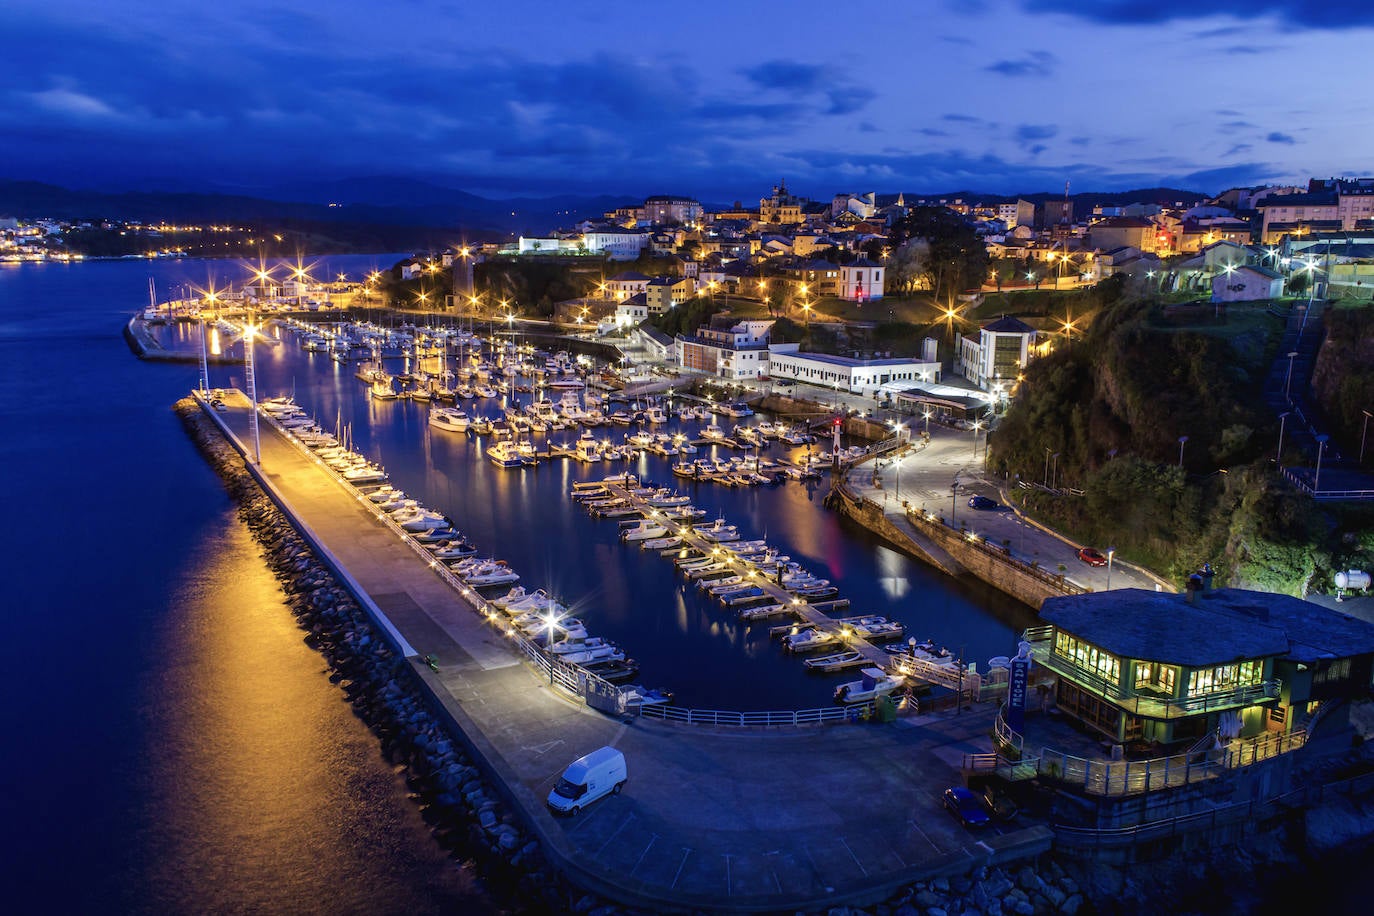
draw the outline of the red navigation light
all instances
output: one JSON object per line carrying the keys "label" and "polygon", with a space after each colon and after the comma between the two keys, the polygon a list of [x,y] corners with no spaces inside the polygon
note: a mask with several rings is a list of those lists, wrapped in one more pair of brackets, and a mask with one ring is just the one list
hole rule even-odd
{"label": "red navigation light", "polygon": [[832,421],[832,426],[839,427],[843,424],[841,418],[837,417]]}

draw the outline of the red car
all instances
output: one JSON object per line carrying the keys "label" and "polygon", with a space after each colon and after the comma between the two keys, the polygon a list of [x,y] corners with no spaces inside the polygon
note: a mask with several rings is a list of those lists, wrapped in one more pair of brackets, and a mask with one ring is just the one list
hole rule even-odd
{"label": "red car", "polygon": [[1084,547],[1079,550],[1077,555],[1080,560],[1089,565],[1099,567],[1108,565],[1108,557],[1098,550],[1090,547]]}

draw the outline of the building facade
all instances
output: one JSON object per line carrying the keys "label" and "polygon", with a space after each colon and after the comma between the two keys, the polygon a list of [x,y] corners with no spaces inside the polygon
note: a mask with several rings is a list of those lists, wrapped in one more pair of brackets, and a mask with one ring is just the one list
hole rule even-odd
{"label": "building facade", "polygon": [[981,328],[977,337],[959,336],[959,361],[961,374],[972,383],[985,390],[992,390],[1000,380],[1009,383],[1017,378],[1029,360],[1038,332],[1019,319],[1007,317],[990,323]]}
{"label": "building facade", "polygon": [[798,352],[799,344],[776,344],[769,347],[767,373],[771,379],[789,379],[871,396],[880,388],[895,382],[913,382],[939,379],[941,366],[939,362],[922,361],[905,358],[864,360],[826,354]]}
{"label": "building facade", "polygon": [[703,326],[692,336],[678,335],[675,346],[681,366],[685,369],[729,380],[758,379],[766,376],[769,360],[768,341],[773,321],[741,321],[731,325],[716,327]]}

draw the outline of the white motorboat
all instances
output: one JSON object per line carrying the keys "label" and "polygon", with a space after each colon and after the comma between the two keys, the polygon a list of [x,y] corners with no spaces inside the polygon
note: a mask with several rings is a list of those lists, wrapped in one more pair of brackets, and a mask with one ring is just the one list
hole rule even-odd
{"label": "white motorboat", "polygon": [[840,641],[838,633],[828,632],[812,627],[785,636],[782,641],[785,649],[790,652],[801,652],[832,645]]}
{"label": "white motorboat", "polygon": [[378,378],[373,381],[369,388],[369,393],[372,398],[378,400],[393,400],[398,398],[398,394],[392,385],[392,380],[389,375],[384,378]]}
{"label": "white motorboat", "polygon": [[837,686],[834,696],[836,703],[856,703],[867,702],[891,694],[904,684],[905,679],[899,675],[890,675],[877,668],[865,668],[860,671],[862,676],[860,680],[848,682]]}
{"label": "white motorboat", "polygon": [[412,511],[393,516],[396,522],[406,531],[415,532],[427,531],[437,528],[448,526],[449,522],[442,514],[425,509],[416,508]]}
{"label": "white motorboat", "polygon": [[506,595],[492,599],[489,603],[498,608],[504,610],[508,609],[513,603],[521,601],[533,594],[541,594],[547,596],[542,589],[535,593],[530,593],[522,586],[515,586]]}
{"label": "white motorboat", "polygon": [[508,567],[502,567],[486,572],[473,573],[465,578],[468,584],[474,587],[482,587],[514,583],[519,580],[520,576]]}
{"label": "white motorboat", "polygon": [[577,651],[564,653],[558,656],[560,660],[573,664],[585,664],[593,662],[616,660],[623,660],[625,656],[624,652],[610,642],[591,648],[583,648]]}
{"label": "white motorboat", "polygon": [[428,423],[431,427],[456,432],[466,432],[470,427],[471,421],[461,409],[454,407],[431,407],[428,418]]}
{"label": "white motorboat", "polygon": [[665,423],[669,420],[662,407],[654,405],[647,408],[643,414],[645,422],[656,425]]}
{"label": "white motorboat", "polygon": [[665,525],[649,520],[643,520],[637,525],[626,530],[621,533],[621,539],[627,542],[636,542],[665,537],[669,530]]}
{"label": "white motorboat", "polygon": [[384,481],[387,477],[386,473],[378,466],[369,463],[350,468],[342,473],[345,479],[355,484]]}
{"label": "white motorboat", "polygon": [[458,540],[439,545],[433,551],[435,558],[443,560],[454,560],[467,558],[476,554],[477,549],[463,540]]}
{"label": "white motorboat", "polygon": [[713,423],[708,425],[701,430],[700,435],[703,439],[722,441],[725,437],[723,430],[719,425]]}
{"label": "white motorboat", "polygon": [[551,613],[557,615],[565,612],[568,609],[542,589],[510,601],[503,605],[503,609],[509,616],[516,617],[533,612],[537,612],[542,614]]}
{"label": "white motorboat", "polygon": [[695,527],[696,533],[707,540],[717,542],[726,542],[740,540],[736,526],[726,524],[723,519],[719,519],[710,525]]}
{"label": "white motorboat", "polygon": [[400,498],[401,499],[405,498],[403,492],[389,484],[385,484],[367,495],[367,498],[374,503],[380,504],[389,502],[394,499]]}
{"label": "white motorboat", "polygon": [[673,702],[674,696],[671,692],[663,690],[646,688],[640,685],[631,685],[621,689],[622,701],[626,707],[633,708],[654,705],[665,705]]}

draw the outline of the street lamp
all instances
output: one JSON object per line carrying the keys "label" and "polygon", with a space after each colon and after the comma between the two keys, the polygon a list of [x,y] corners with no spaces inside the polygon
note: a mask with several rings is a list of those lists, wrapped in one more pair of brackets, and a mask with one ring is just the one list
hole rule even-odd
{"label": "street lamp", "polygon": [[1286,378],[1285,389],[1285,398],[1291,404],[1291,381],[1292,377],[1294,360],[1298,353],[1297,351],[1290,351],[1287,355],[1289,361]]}
{"label": "street lamp", "polygon": [[927,409],[923,411],[924,423],[924,431],[928,437],[929,431],[929,424],[932,414],[931,410]]}
{"label": "street lamp", "polygon": [[1322,458],[1325,446],[1330,437],[1326,434],[1320,434],[1315,437],[1319,445],[1319,449],[1312,491],[1315,498],[1319,490],[1320,475]]}
{"label": "street lamp", "polygon": [[1183,463],[1184,447],[1189,438],[1186,434],[1179,437],[1178,441],[1180,446],[1178,467],[1183,468]]}
{"label": "street lamp", "polygon": [[977,442],[978,434],[982,426],[982,420],[976,420],[973,425],[972,429],[973,433],[973,458],[976,463],[977,456]]}
{"label": "street lamp", "polygon": [[1054,452],[1051,476],[1051,489],[1057,490],[1057,460],[1061,453],[1058,452]]}
{"label": "street lamp", "polygon": [[952,502],[951,517],[951,526],[952,528],[957,520],[957,492],[959,488],[959,483],[956,478],[951,486],[951,498]]}
{"label": "street lamp", "polygon": [[1278,448],[1276,456],[1276,465],[1281,469],[1281,465],[1282,449],[1286,419],[1291,413],[1286,411],[1279,415],[1281,423],[1278,444]]}
{"label": "street lamp", "polygon": [[1107,556],[1107,575],[1106,590],[1110,590],[1111,584],[1111,575],[1115,549],[1114,547],[1110,546],[1106,550]]}
{"label": "street lamp", "polygon": [[246,385],[248,389],[247,393],[250,401],[250,427],[253,441],[254,453],[254,463],[261,467],[260,437],[257,410],[253,339],[257,329],[250,319],[245,326],[244,342]]}
{"label": "street lamp", "polygon": [[1367,433],[1371,413],[1369,410],[1361,409],[1364,419],[1362,429],[1361,442],[1359,456],[1359,462],[1362,466],[1364,457]]}

